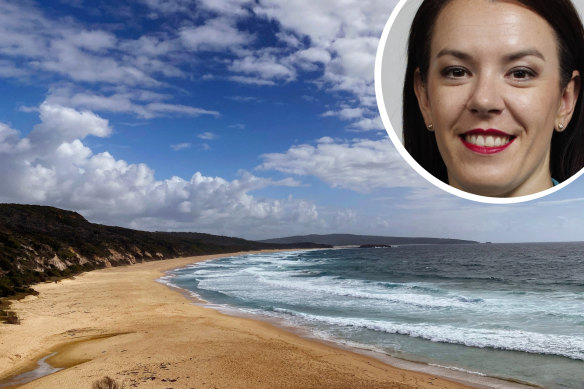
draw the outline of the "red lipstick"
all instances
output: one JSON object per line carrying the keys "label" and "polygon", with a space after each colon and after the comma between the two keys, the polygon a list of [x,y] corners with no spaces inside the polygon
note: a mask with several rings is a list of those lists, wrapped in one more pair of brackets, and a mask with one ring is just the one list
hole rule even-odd
{"label": "red lipstick", "polygon": [[[480,154],[494,154],[503,151],[512,144],[516,137],[495,129],[473,129],[461,135],[460,138],[464,146],[473,151]],[[499,140],[492,143],[497,142],[501,144],[497,145],[493,144],[491,145],[487,145],[487,136]]]}

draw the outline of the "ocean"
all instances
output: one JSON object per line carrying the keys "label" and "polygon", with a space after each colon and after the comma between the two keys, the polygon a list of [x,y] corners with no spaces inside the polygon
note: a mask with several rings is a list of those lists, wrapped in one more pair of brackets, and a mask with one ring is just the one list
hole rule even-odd
{"label": "ocean", "polygon": [[549,388],[584,389],[584,243],[538,243],[532,244],[406,245],[388,248],[351,248],[267,253],[230,257],[204,262],[170,272],[162,281],[184,289],[215,307],[234,310],[246,315],[273,318],[284,325],[301,329],[314,337],[363,350],[472,374],[520,381]]}

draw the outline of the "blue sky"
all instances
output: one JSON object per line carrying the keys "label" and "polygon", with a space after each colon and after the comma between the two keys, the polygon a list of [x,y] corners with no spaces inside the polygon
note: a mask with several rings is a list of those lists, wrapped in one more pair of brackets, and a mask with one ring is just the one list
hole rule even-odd
{"label": "blue sky", "polygon": [[0,201],[50,205],[80,212],[93,222],[150,230],[197,231],[256,239],[311,233],[349,233],[404,236],[451,237],[495,242],[581,240],[584,229],[582,179],[543,199],[514,205],[493,205],[470,202],[439,190],[418,176],[401,158],[388,139],[378,114],[374,91],[373,72],[378,39],[396,1],[278,0],[169,0],[97,1],[69,0],[0,2],[0,197]]}

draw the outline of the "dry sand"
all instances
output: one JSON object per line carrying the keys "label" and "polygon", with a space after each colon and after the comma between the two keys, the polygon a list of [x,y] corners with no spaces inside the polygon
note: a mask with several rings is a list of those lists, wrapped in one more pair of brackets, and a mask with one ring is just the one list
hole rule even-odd
{"label": "dry sand", "polygon": [[175,259],[93,271],[61,282],[35,285],[38,294],[13,303],[12,307],[21,319],[21,325],[0,324],[0,380],[35,367],[38,360],[52,352],[58,353],[48,360],[50,364],[67,368],[26,384],[21,388],[91,388],[93,382],[108,375],[126,388],[300,388],[470,388],[464,385],[431,375],[399,369],[367,356],[306,339],[263,322],[225,315],[214,310],[194,304],[182,294],[156,281],[166,271],[195,262],[226,255],[218,255]]}

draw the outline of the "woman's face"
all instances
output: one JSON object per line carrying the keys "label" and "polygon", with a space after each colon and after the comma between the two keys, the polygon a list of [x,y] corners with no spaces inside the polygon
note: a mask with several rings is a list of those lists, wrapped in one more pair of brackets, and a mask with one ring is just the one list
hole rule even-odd
{"label": "woman's face", "polygon": [[535,193],[551,187],[550,165],[550,144],[554,129],[560,130],[568,125],[578,94],[579,83],[577,71],[566,88],[561,88],[558,47],[553,29],[544,19],[529,9],[510,1],[475,0],[452,0],[441,12],[436,22],[431,43],[429,70],[425,81],[421,80],[420,73],[416,74],[415,89],[425,122],[432,125],[439,150],[447,168],[450,185],[468,192],[488,196],[508,197]]}

